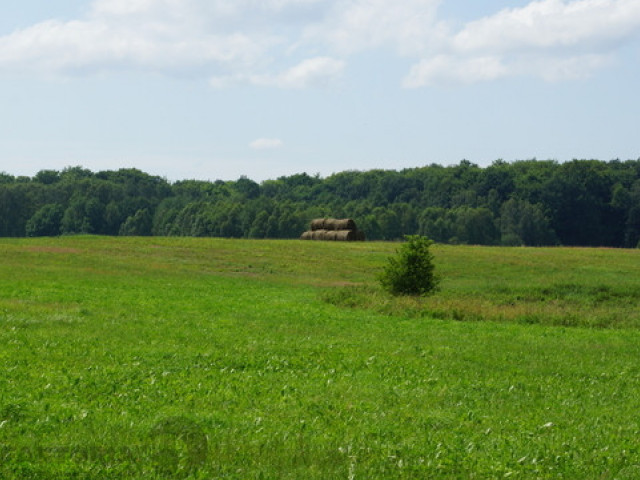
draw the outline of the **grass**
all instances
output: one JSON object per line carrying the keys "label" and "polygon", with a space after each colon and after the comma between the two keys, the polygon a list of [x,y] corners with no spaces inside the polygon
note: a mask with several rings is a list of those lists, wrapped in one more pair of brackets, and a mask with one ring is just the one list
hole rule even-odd
{"label": "grass", "polygon": [[637,478],[640,462],[637,440],[640,429],[640,334],[638,328],[639,252],[628,250],[435,247],[435,262],[443,280],[439,294],[425,299],[391,299],[376,287],[375,276],[396,245],[385,243],[346,244],[317,242],[198,239],[67,237],[55,239],[0,239],[0,478],[578,478]]}
{"label": "grass", "polygon": [[572,248],[513,248],[437,246],[436,250],[438,270],[443,277],[442,290],[427,298],[389,298],[372,281],[346,289],[327,290],[324,297],[327,302],[343,306],[363,306],[376,312],[394,315],[417,316],[468,321],[491,321],[549,325],[609,328],[639,328],[640,322],[640,250],[630,250]]}

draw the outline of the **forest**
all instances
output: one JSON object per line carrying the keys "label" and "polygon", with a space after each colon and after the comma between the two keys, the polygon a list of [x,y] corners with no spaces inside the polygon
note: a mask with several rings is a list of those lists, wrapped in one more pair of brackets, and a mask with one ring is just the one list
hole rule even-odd
{"label": "forest", "polygon": [[565,162],[551,160],[495,161],[488,167],[481,167],[464,159],[458,165],[444,166],[436,164],[401,170],[344,171],[325,177],[300,173],[258,183],[244,176],[234,181],[183,180],[174,182],[132,168],[94,172],[79,166],[57,170],[42,170],[32,177],[0,173],[0,237],[28,237],[82,234],[143,236],[206,236],[236,238],[296,238],[307,229],[311,219],[324,216],[353,218],[369,240],[396,240],[411,234],[424,235],[439,243],[520,246],[562,245],[567,246],[599,246],[637,248],[640,240],[640,159],[624,161],[576,160]]}

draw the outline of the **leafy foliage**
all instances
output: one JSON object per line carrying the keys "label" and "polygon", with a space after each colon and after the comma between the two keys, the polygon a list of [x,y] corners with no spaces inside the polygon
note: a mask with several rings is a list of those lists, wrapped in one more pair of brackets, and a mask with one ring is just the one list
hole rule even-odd
{"label": "leafy foliage", "polygon": [[369,240],[400,240],[405,235],[424,235],[438,243],[461,244],[541,246],[549,245],[635,247],[640,239],[640,163],[639,159],[623,161],[576,160],[569,162],[527,160],[510,163],[498,160],[485,169],[465,160],[450,166],[432,165],[399,171],[381,170],[340,172],[324,178],[303,173],[257,183],[244,176],[234,181],[213,181],[183,180],[171,184],[165,179],[133,169],[94,172],[80,167],[69,167],[60,172],[44,169],[32,178],[0,174],[0,236],[48,235],[57,229],[34,228],[47,212],[40,209],[48,205],[58,205],[64,210],[59,229],[62,234],[90,233],[108,235],[139,234],[241,238],[297,238],[312,218],[325,216],[354,218]]}
{"label": "leafy foliage", "polygon": [[400,248],[395,257],[390,257],[386,266],[380,276],[380,284],[393,295],[427,295],[431,293],[438,287],[439,279],[435,273],[435,267],[430,247],[433,242],[428,238],[417,235],[405,236],[406,242]]}
{"label": "leafy foliage", "polygon": [[120,236],[147,236],[151,234],[152,220],[147,208],[138,211],[132,216],[128,217],[126,221],[122,225],[120,229]]}
{"label": "leafy foliage", "polygon": [[47,204],[41,208],[27,221],[26,228],[26,237],[52,236],[56,236],[60,234],[61,227],[61,223],[64,213],[62,206],[58,204]]}

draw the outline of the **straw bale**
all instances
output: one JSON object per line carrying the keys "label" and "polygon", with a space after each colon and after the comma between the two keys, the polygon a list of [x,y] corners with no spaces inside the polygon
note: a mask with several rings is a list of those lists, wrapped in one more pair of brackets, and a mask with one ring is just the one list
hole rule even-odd
{"label": "straw bale", "polygon": [[311,231],[322,230],[356,230],[357,228],[354,220],[348,218],[344,219],[326,218],[320,218],[312,220],[311,225]]}
{"label": "straw bale", "polygon": [[352,230],[340,230],[336,232],[336,240],[341,241],[353,241],[356,239],[356,235],[354,231]]}
{"label": "straw bale", "polygon": [[324,220],[324,229],[329,230],[356,230],[356,225],[354,220],[350,219],[342,219],[328,218]]}
{"label": "straw bale", "polygon": [[355,221],[352,219],[318,218],[311,221],[311,230],[304,232],[300,238],[306,240],[344,241],[365,241],[365,233],[357,229]]}
{"label": "straw bale", "polygon": [[332,230],[327,230],[324,239],[330,241],[334,241],[338,240],[338,231]]}
{"label": "straw bale", "polygon": [[315,230],[313,231],[312,232],[312,240],[325,240],[327,230]]}
{"label": "straw bale", "polygon": [[341,219],[335,220],[335,230],[350,230],[354,231],[357,229],[356,226],[355,221],[352,219],[347,218],[345,219]]}
{"label": "straw bale", "polygon": [[324,228],[327,230],[337,230],[336,226],[337,222],[337,220],[333,218],[326,218],[324,222]]}
{"label": "straw bale", "polygon": [[313,231],[320,230],[324,230],[325,228],[325,219],[323,218],[318,218],[320,219],[316,219],[312,220],[311,225],[311,230]]}

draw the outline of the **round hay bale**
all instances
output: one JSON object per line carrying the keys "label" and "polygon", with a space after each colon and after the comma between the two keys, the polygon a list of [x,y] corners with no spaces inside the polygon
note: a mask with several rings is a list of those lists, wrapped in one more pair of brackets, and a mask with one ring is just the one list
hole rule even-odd
{"label": "round hay bale", "polygon": [[302,240],[311,240],[312,238],[312,231],[306,231],[304,232],[303,232],[300,238]]}
{"label": "round hay bale", "polygon": [[340,230],[336,232],[336,240],[339,241],[354,241],[356,237],[356,235],[354,231],[350,230]]}
{"label": "round hay bale", "polygon": [[342,219],[328,218],[324,220],[324,230],[357,230],[356,225],[354,220],[350,219]]}
{"label": "round hay bale", "polygon": [[316,230],[312,231],[312,240],[325,240],[326,234],[326,230]]}
{"label": "round hay bale", "polygon": [[327,218],[326,220],[325,218],[324,228],[327,230],[332,230],[334,231],[339,229],[337,228],[336,228],[338,220],[337,220],[333,218]]}
{"label": "round hay bale", "polygon": [[337,239],[337,234],[338,232],[334,230],[327,230],[325,236],[325,240],[332,241],[336,241]]}
{"label": "round hay bale", "polygon": [[312,231],[323,230],[325,229],[325,219],[323,218],[318,218],[320,219],[316,219],[312,220],[311,225],[311,229]]}
{"label": "round hay bale", "polygon": [[335,228],[332,229],[339,230],[357,230],[356,225],[354,220],[352,219],[346,218],[348,219],[340,219],[334,220],[333,224],[331,225]]}

